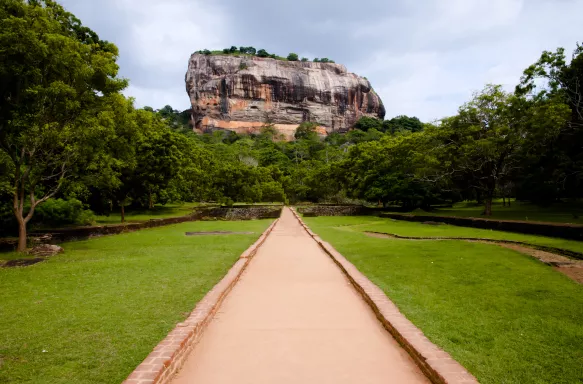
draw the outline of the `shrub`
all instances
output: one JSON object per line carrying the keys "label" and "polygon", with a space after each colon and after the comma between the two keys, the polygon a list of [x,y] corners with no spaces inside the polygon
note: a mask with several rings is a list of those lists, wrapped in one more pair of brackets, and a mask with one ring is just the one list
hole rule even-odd
{"label": "shrub", "polygon": [[290,61],[298,61],[299,59],[298,55],[295,53],[289,53],[288,57],[287,55],[287,60]]}
{"label": "shrub", "polygon": [[383,130],[383,123],[384,122],[379,119],[366,116],[363,116],[355,123],[354,128],[365,132],[371,129],[375,129],[381,131]]}
{"label": "shrub", "polygon": [[261,184],[262,196],[262,200],[265,202],[286,202],[287,199],[284,190],[282,186],[279,182],[272,181],[270,182],[266,182]]}
{"label": "shrub", "polygon": [[294,136],[296,140],[306,139],[311,140],[317,139],[318,136],[317,131],[319,124],[312,122],[303,122],[297,128]]}
{"label": "shrub", "polygon": [[320,62],[320,59],[319,58],[315,58],[314,61],[315,62]]}
{"label": "shrub", "polygon": [[85,209],[82,202],[76,199],[65,200],[61,199],[50,199],[37,207],[35,218],[35,222],[48,226],[73,225],[91,225],[95,220],[93,212]]}
{"label": "shrub", "polygon": [[260,57],[269,57],[269,53],[264,49],[259,49],[257,52],[257,56]]}
{"label": "shrub", "polygon": [[303,62],[307,62],[308,60],[308,58],[304,57],[302,57],[301,60]]}
{"label": "shrub", "polygon": [[245,70],[249,67],[248,66],[245,62],[241,62],[239,66],[239,70]]}

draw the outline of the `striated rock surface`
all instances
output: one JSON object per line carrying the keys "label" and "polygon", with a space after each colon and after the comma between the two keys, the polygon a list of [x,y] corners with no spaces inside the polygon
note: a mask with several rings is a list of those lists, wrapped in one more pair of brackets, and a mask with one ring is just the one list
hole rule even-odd
{"label": "striated rock surface", "polygon": [[282,61],[269,58],[223,55],[213,55],[193,54],[190,59],[186,79],[186,88],[192,104],[192,122],[195,128],[202,131],[217,129],[226,129],[241,133],[249,133],[258,132],[262,126],[269,122],[273,124],[288,137],[293,136],[298,125],[305,121],[320,123],[320,133],[343,132],[351,128],[360,117],[365,116],[384,118],[385,110],[381,99],[373,90],[369,81],[353,73],[349,73],[343,65],[332,63],[297,62]]}

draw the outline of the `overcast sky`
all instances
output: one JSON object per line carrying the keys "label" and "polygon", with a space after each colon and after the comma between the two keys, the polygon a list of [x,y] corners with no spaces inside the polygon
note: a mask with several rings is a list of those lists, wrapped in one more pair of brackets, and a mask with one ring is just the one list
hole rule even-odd
{"label": "overcast sky", "polygon": [[367,77],[381,97],[387,109],[387,118],[402,114],[418,116],[426,122],[453,114],[473,93],[488,83],[504,84],[510,91],[516,85],[524,68],[536,61],[543,50],[552,50],[561,45],[571,52],[576,42],[583,40],[581,20],[583,1],[579,0],[340,0],[329,1],[300,0],[61,0],[62,4],[104,39],[114,42],[120,49],[121,75],[131,80],[126,94],[135,98],[138,106],[148,105],[158,109],[170,103],[176,110],[189,108],[189,99],[185,91],[184,78],[190,53],[202,49],[219,49],[232,46],[252,46],[285,56],[291,51],[310,58],[327,57],[347,66],[348,70]]}

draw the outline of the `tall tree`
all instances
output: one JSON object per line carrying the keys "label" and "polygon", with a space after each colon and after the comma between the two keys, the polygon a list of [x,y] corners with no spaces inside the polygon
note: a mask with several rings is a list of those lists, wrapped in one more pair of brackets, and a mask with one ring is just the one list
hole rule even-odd
{"label": "tall tree", "polygon": [[19,235],[18,252],[26,249],[27,226],[37,206],[57,193],[76,161],[95,139],[94,132],[85,124],[98,110],[108,94],[118,92],[126,86],[126,81],[116,78],[118,70],[116,62],[118,51],[113,44],[100,40],[95,32],[81,25],[80,21],[52,0],[27,1],[21,0],[4,0],[0,11],[0,147],[10,160],[13,171],[11,179],[13,199],[13,210],[18,223]]}
{"label": "tall tree", "polygon": [[499,85],[488,85],[482,92],[475,94],[473,99],[460,108],[458,115],[443,120],[441,126],[432,132],[435,138],[433,151],[440,161],[441,176],[458,177],[467,180],[474,189],[483,196],[485,205],[484,214],[488,216],[492,214],[492,202],[496,190],[501,184],[519,164],[518,158],[515,154],[522,142],[525,134],[525,115],[520,112],[524,107],[524,100],[507,93]]}
{"label": "tall tree", "polygon": [[553,52],[545,51],[537,62],[526,69],[520,83],[517,87],[517,94],[529,96],[536,102],[557,105],[562,102],[567,105],[570,110],[570,115],[565,124],[559,125],[552,130],[555,134],[551,140],[547,136],[546,145],[539,154],[540,162],[535,169],[542,170],[546,177],[552,179],[554,184],[554,189],[564,197],[578,198],[583,197],[583,45],[577,44],[569,62],[566,57],[564,48],[560,48]]}

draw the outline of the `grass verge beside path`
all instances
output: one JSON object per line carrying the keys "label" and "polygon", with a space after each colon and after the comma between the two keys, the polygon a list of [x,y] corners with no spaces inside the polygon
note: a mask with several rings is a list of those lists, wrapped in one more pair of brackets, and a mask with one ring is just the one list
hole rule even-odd
{"label": "grass verge beside path", "polygon": [[[583,287],[538,261],[514,251],[493,245],[452,241],[412,241],[370,238],[361,231],[370,230],[371,217],[318,217],[304,219],[311,229],[331,244],[382,289],[407,317],[424,332],[429,339],[448,352],[484,384],[522,383],[583,383]],[[382,227],[388,232],[424,236],[425,229],[438,230],[445,236],[458,236],[456,227],[430,227],[422,224],[395,222],[380,218],[383,222],[372,221],[378,231]]]}
{"label": "grass verge beside path", "polygon": [[[244,250],[250,246],[273,220],[258,220],[239,222],[192,222],[84,241],[64,243],[65,252],[39,264],[24,268],[0,268],[0,383],[69,383],[84,384],[122,382],[153,348],[179,322],[186,318],[201,298],[222,278]],[[185,236],[185,231],[252,231],[254,235]]]}
{"label": "grass verge beside path", "polygon": [[[532,244],[564,249],[573,251],[583,253],[583,242],[571,240],[499,231],[447,225],[432,225],[391,219],[374,217],[344,217],[342,221],[338,222],[343,230],[348,231],[363,231],[382,232],[401,236],[422,237],[456,237],[483,238],[497,240],[506,240],[519,241]],[[326,221],[330,218],[322,217],[310,218],[316,222],[331,223],[335,221]]]}

